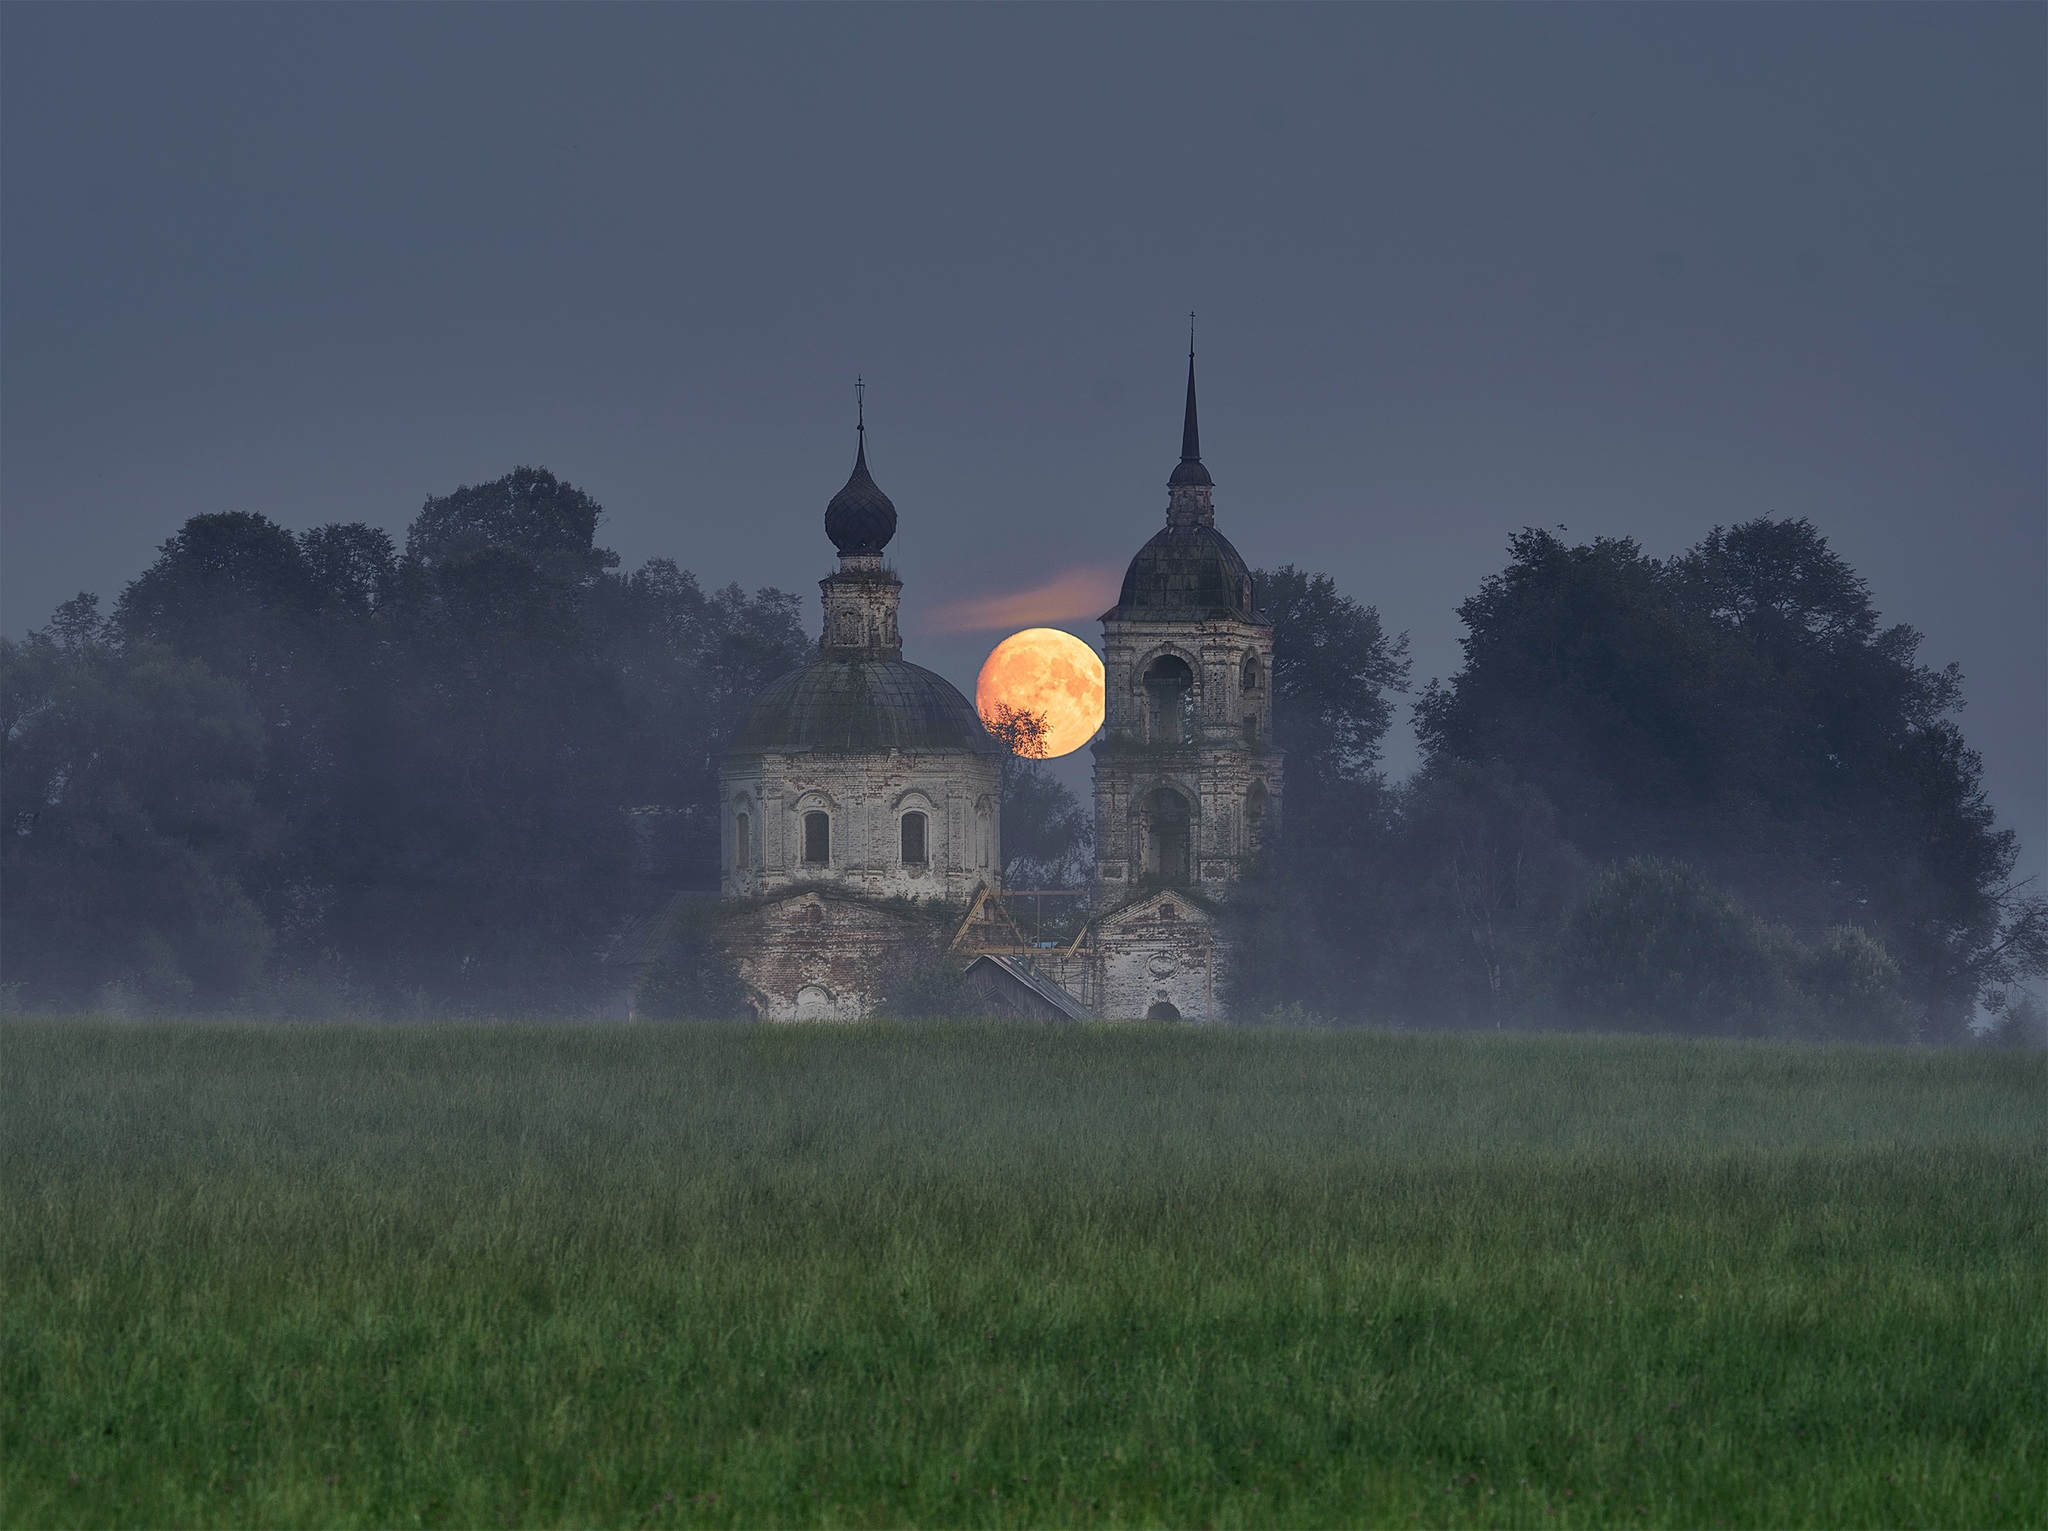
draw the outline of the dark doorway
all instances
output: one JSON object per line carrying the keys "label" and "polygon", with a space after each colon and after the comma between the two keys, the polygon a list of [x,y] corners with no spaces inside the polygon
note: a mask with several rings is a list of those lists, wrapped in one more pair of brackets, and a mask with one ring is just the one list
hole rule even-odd
{"label": "dark doorway", "polygon": [[1192,670],[1183,659],[1169,655],[1156,660],[1146,672],[1145,682],[1148,704],[1148,742],[1159,744],[1180,744],[1192,742],[1194,730],[1194,699]]}
{"label": "dark doorway", "polygon": [[1186,884],[1190,879],[1190,813],[1187,799],[1171,788],[1161,787],[1147,795],[1144,808],[1144,853],[1143,870],[1146,875],[1166,884]]}
{"label": "dark doorway", "polygon": [[830,820],[827,812],[813,811],[804,814],[804,862],[809,865],[827,865],[830,860]]}
{"label": "dark doorway", "polygon": [[1171,1003],[1160,1001],[1152,1005],[1148,1010],[1145,1018],[1149,1021],[1164,1021],[1177,1022],[1183,1019],[1182,1014]]}

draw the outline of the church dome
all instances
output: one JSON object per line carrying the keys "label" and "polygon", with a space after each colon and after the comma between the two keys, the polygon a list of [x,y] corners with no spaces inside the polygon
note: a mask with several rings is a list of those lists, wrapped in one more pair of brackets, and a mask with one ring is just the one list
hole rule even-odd
{"label": "church dome", "polygon": [[1122,618],[1198,618],[1213,614],[1260,620],[1254,606],[1253,578],[1244,560],[1227,538],[1211,525],[1170,525],[1153,536],[1132,559],[1123,581],[1117,609],[1109,615]]}
{"label": "church dome", "polygon": [[895,505],[873,480],[865,460],[863,432],[854,469],[846,484],[829,502],[825,515],[825,531],[842,556],[879,556],[892,538],[898,525]]}
{"label": "church dome", "polygon": [[793,752],[858,753],[964,751],[987,756],[1002,753],[965,697],[940,675],[898,659],[843,659],[826,657],[774,681],[761,695],[732,741],[733,752]]}

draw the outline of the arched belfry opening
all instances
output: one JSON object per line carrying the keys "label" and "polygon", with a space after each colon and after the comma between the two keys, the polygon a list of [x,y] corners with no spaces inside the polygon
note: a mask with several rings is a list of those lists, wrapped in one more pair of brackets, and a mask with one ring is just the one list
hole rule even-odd
{"label": "arched belfry opening", "polygon": [[1188,799],[1174,788],[1161,786],[1148,793],[1143,802],[1140,830],[1143,843],[1143,875],[1162,884],[1184,886],[1191,880],[1192,816]]}
{"label": "arched belfry opening", "polygon": [[1186,661],[1170,653],[1157,659],[1146,670],[1143,682],[1147,702],[1148,742],[1173,745],[1192,743],[1194,738],[1194,674]]}

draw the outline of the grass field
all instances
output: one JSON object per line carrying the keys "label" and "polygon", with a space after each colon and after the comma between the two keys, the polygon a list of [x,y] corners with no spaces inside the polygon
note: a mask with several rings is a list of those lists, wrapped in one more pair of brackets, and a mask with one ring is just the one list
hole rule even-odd
{"label": "grass field", "polygon": [[2048,1519],[2048,1064],[2040,1053],[1879,1051],[1585,1038],[1444,1037],[1137,1028],[189,1028],[18,1023],[0,1030],[1,1513],[9,1525],[367,1525],[2043,1525]]}

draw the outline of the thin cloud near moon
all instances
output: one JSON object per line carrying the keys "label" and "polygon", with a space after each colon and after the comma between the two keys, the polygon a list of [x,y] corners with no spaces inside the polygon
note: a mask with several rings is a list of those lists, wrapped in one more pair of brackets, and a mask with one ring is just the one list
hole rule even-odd
{"label": "thin cloud near moon", "polygon": [[935,634],[969,633],[1094,620],[1116,602],[1120,588],[1120,572],[1104,564],[1073,567],[1030,589],[1010,593],[960,599],[940,606],[929,613],[922,625]]}

